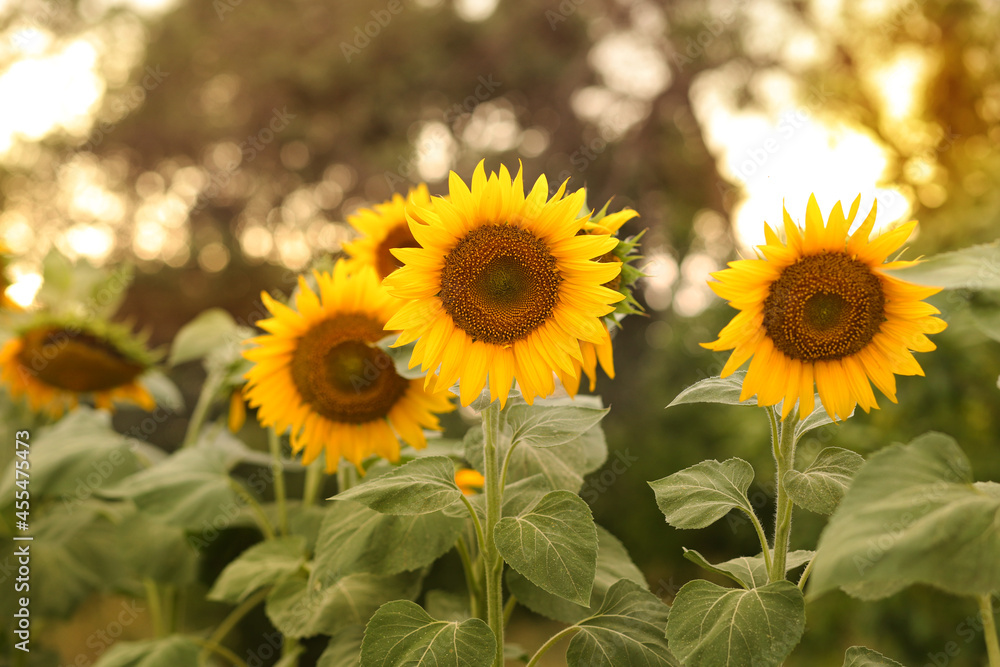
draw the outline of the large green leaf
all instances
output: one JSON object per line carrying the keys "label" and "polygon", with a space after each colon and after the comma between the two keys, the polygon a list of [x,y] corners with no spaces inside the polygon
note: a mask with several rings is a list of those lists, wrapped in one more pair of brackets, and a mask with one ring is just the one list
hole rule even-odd
{"label": "large green leaf", "polygon": [[414,515],[435,512],[459,501],[462,495],[454,480],[455,467],[451,459],[446,457],[429,457],[415,459],[385,474],[353,487],[336,495],[333,499],[342,501],[349,500],[358,502],[378,512],[395,515]]}
{"label": "large green leaf", "polygon": [[987,244],[973,246],[959,250],[940,254],[922,260],[916,265],[908,268],[890,271],[891,275],[910,282],[947,289],[967,289],[976,291],[1000,289],[1000,240]]}
{"label": "large green leaf", "polygon": [[[706,569],[727,577],[747,589],[760,587],[767,584],[769,575],[762,555],[751,557],[738,557],[722,563],[712,564],[705,559],[699,552],[684,548],[684,558]],[[802,550],[793,550],[786,553],[786,573],[807,563],[816,553],[812,551]]]}
{"label": "large green leaf", "polygon": [[666,667],[680,667],[680,663],[671,653],[666,644],[664,630],[671,612],[670,608],[640,585],[630,580],[621,580],[610,587],[602,605],[594,615],[580,622],[577,626],[579,630],[572,638],[567,651],[567,664],[571,667],[588,667],[595,665]]}
{"label": "large green leaf", "polygon": [[136,511],[116,526],[116,546],[121,551],[122,561],[138,582],[146,578],[156,582],[180,586],[193,583],[197,577],[198,554],[183,529],[160,522]]}
{"label": "large green leaf", "polygon": [[849,594],[868,599],[885,597],[909,585],[919,583],[935,586],[958,595],[977,595],[1000,588],[1000,483],[972,483],[971,468],[966,456],[951,437],[935,432],[920,436],[907,445],[893,445],[878,452],[863,466],[820,537],[809,593],[818,594],[836,587],[847,587]]}
{"label": "large green leaf", "polygon": [[836,447],[829,447],[820,451],[813,463],[803,471],[789,470],[784,476],[784,485],[789,497],[796,505],[814,512],[827,515],[832,514],[850,486],[853,477],[864,463],[863,457],[853,451]]}
{"label": "large green leaf", "polygon": [[982,333],[996,341],[1000,341],[1000,294],[994,293],[989,296],[985,295],[978,295],[969,302],[970,312],[973,322]]}
{"label": "large green leaf", "polygon": [[124,479],[116,485],[101,492],[104,497],[132,500],[141,511],[166,523],[192,530],[204,530],[221,521],[230,522],[242,512],[243,500],[237,492],[228,471],[232,463],[230,456],[223,450],[206,447],[195,447],[180,450],[156,465]]}
{"label": "large green leaf", "polygon": [[497,642],[490,628],[481,619],[471,619],[460,623],[434,620],[419,605],[408,601],[395,601],[384,605],[373,615],[366,628],[361,654],[361,667],[487,667],[492,664],[497,652]]}
{"label": "large green leaf", "polygon": [[328,510],[319,532],[312,575],[313,582],[334,581],[344,575],[359,572],[387,575],[418,569],[431,564],[454,546],[464,528],[465,516],[447,516],[441,512],[406,516],[384,515],[353,502],[336,503]]}
{"label": "large green leaf", "polygon": [[529,445],[535,447],[552,447],[569,443],[597,425],[609,410],[572,405],[556,406],[539,405],[513,405],[504,412],[507,427],[510,431],[513,441],[521,445]]}
{"label": "large green leaf", "polygon": [[598,542],[596,529],[589,506],[576,494],[562,489],[547,494],[525,512],[515,517],[504,517],[495,525],[494,536],[497,549],[506,562],[531,582],[548,592],[584,606],[589,604],[596,572]]}
{"label": "large green leaf", "polygon": [[752,466],[742,459],[732,458],[721,463],[715,460],[705,461],[661,479],[648,483],[654,492],[658,506],[665,516],[668,523],[676,528],[685,529],[703,528],[722,518],[732,509],[738,508],[749,514],[753,514],[753,508],[745,494],[755,475]]}
{"label": "large green leaf", "polygon": [[777,667],[798,643],[805,628],[804,598],[798,587],[787,581],[779,581],[749,590],[724,588],[703,580],[695,580],[684,585],[675,597],[666,631],[670,649],[687,667],[741,667],[751,665],[755,667]]}
{"label": "large green leaf", "polygon": [[201,646],[191,639],[180,635],[174,635],[159,639],[155,639],[136,642],[117,642],[95,663],[95,667],[177,667],[181,665],[199,665],[199,655],[202,650]]}
{"label": "large green leaf", "polygon": [[714,377],[705,378],[689,386],[680,392],[666,407],[672,407],[677,405],[697,403],[718,403],[732,405],[740,405],[757,406],[756,398],[751,398],[741,402],[739,398],[747,371],[737,371],[726,378]]}
{"label": "large green leaf", "polygon": [[865,647],[855,646],[850,648],[846,651],[844,663],[843,667],[903,667],[900,663],[888,658],[873,650]]}
{"label": "large green leaf", "polygon": [[[551,488],[568,490],[575,493],[582,487],[585,475],[599,469],[607,457],[607,446],[603,432],[599,426],[595,426],[566,444],[543,448],[518,445],[510,455],[507,476],[507,484],[539,474],[545,478]],[[483,434],[481,428],[471,428],[465,436],[465,456],[475,469],[483,473]],[[509,431],[502,431],[497,455],[501,461],[507,456],[511,443]]]}
{"label": "large green leaf", "polygon": [[645,587],[645,576],[632,562],[625,548],[620,541],[600,525],[596,526],[598,538],[598,552],[595,577],[589,608],[577,604],[547,592],[533,584],[513,569],[507,571],[506,581],[511,592],[519,602],[535,612],[553,619],[571,624],[596,613],[612,585],[623,579],[631,580]]}
{"label": "large green leaf", "polygon": [[298,536],[288,536],[262,542],[249,548],[228,564],[219,576],[208,594],[208,599],[233,603],[240,603],[260,588],[271,585],[296,572],[305,564],[305,538]]}
{"label": "large green leaf", "polygon": [[212,308],[204,311],[181,328],[177,333],[172,343],[168,362],[171,366],[202,358],[217,347],[238,336],[239,327],[229,313],[219,308]]}
{"label": "large green leaf", "polygon": [[[30,489],[32,497],[66,497],[71,502],[78,503],[91,497],[99,490],[114,484],[139,470],[141,466],[131,448],[129,439],[112,429],[110,416],[105,412],[95,411],[82,407],[75,410],[54,425],[41,431],[30,442]],[[5,506],[14,502],[15,472],[12,464],[7,467],[0,485],[0,504]]]}
{"label": "large green leaf", "polygon": [[321,588],[310,584],[304,575],[294,575],[277,584],[267,596],[265,608],[268,617],[277,629],[288,637],[307,637],[319,634],[335,635],[340,631],[352,625],[366,624],[373,613],[383,604],[391,600],[412,599],[420,592],[421,572],[406,572],[391,576],[383,576],[361,573],[345,576],[328,586]]}

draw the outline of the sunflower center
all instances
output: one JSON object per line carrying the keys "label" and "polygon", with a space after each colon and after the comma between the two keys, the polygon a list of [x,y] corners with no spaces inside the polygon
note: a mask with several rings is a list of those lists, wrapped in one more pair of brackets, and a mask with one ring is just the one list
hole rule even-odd
{"label": "sunflower center", "polygon": [[111,343],[89,333],[56,327],[30,330],[23,337],[23,345],[18,357],[19,364],[45,384],[68,391],[81,393],[104,391],[130,383],[145,370],[144,366],[128,358]]}
{"label": "sunflower center", "polygon": [[396,373],[393,360],[382,350],[371,345],[384,335],[381,324],[365,315],[349,314],[335,316],[316,325],[301,337],[292,358],[291,371],[293,382],[304,400],[318,413],[334,421],[352,423],[362,423],[385,417],[407,389],[409,382]]}
{"label": "sunflower center", "polygon": [[775,347],[791,358],[804,361],[815,361],[839,359],[860,351],[873,339],[885,318],[884,311],[885,297],[880,280],[865,264],[844,254],[830,252],[803,258],[785,269],[771,287],[770,293],[764,303],[764,326]]}
{"label": "sunflower center", "polygon": [[379,245],[376,254],[376,260],[377,268],[380,278],[384,278],[403,265],[398,259],[391,254],[390,250],[396,248],[416,248],[420,246],[411,233],[407,224],[403,223],[390,230],[385,238]]}
{"label": "sunflower center", "polygon": [[550,318],[557,302],[560,279],[555,260],[543,242],[530,232],[511,225],[499,224],[480,227],[472,231],[454,247],[445,259],[441,275],[440,297],[445,308],[456,324],[475,340],[504,345],[525,337]]}

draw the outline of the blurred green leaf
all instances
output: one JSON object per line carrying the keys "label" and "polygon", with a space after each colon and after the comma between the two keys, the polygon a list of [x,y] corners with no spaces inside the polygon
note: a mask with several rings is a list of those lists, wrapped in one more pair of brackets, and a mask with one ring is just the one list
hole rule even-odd
{"label": "blurred green leaf", "polygon": [[364,573],[348,575],[325,587],[310,586],[304,575],[293,576],[277,584],[267,597],[265,609],[268,617],[277,629],[288,637],[308,637],[320,634],[335,635],[341,630],[350,626],[366,624],[373,613],[383,604],[391,600],[412,599],[419,593],[422,576],[420,572],[407,572],[391,576],[381,576]]}
{"label": "blurred green leaf", "polygon": [[460,623],[435,620],[418,605],[409,601],[395,601],[384,605],[373,615],[366,628],[361,655],[361,666],[366,667],[485,667],[491,664],[497,654],[497,643],[491,629],[481,619],[470,619]]}
{"label": "blurred green leaf", "polygon": [[534,505],[518,516],[502,518],[495,526],[494,537],[497,549],[508,564],[530,581],[544,590],[584,606],[589,604],[595,576],[598,546],[596,529],[589,506],[576,494],[562,489],[545,495]]}
{"label": "blurred green leaf", "polygon": [[715,460],[705,461],[661,479],[648,483],[654,492],[657,504],[671,526],[681,529],[694,529],[706,527],[725,516],[731,509],[738,508],[751,515],[754,511],[745,493],[754,477],[753,466],[741,459],[733,458],[721,463]]}
{"label": "blurred green leaf", "polygon": [[871,649],[858,646],[850,647],[846,652],[843,667],[904,667],[900,663],[888,658],[877,652]]}
{"label": "blurred green leaf", "polygon": [[95,667],[177,667],[181,665],[195,665],[199,663],[199,658],[202,648],[190,638],[178,635],[163,638],[134,642],[117,642],[95,663]]}
{"label": "blurred green leaf", "polygon": [[259,589],[277,583],[286,577],[298,571],[306,563],[305,546],[305,539],[299,536],[288,536],[265,541],[249,548],[228,564],[216,580],[208,594],[207,599],[236,604],[243,601]]}
{"label": "blurred green leaf", "polygon": [[664,635],[664,629],[671,614],[671,609],[639,584],[629,580],[620,580],[610,587],[601,606],[594,615],[578,623],[579,630],[573,637],[568,647],[566,656],[569,667],[587,667],[591,665],[640,665],[652,667],[680,667],[680,663],[668,648]]}
{"label": "blurred green leaf", "polygon": [[951,436],[932,432],[920,436],[907,445],[893,445],[875,453],[857,474],[851,486],[821,535],[810,584],[810,595],[818,595],[835,587],[846,587],[848,593],[864,599],[884,598],[907,586],[921,582],[958,595],[977,595],[983,592],[1000,590],[1000,531],[996,530],[1000,507],[1000,484],[989,482],[973,483],[968,459]]}
{"label": "blurred green leaf", "polygon": [[319,658],[316,667],[358,667],[360,663],[360,655],[365,627],[359,624],[345,627],[334,634],[323,653]]}
{"label": "blurred green leaf", "polygon": [[848,489],[854,476],[864,463],[863,457],[852,451],[836,447],[829,447],[821,450],[814,461],[804,471],[788,470],[784,476],[783,482],[789,497],[796,505],[814,512],[827,515],[832,514]]}
{"label": "blurred green leaf", "polygon": [[684,585],[677,594],[671,609],[666,631],[670,650],[688,667],[742,667],[748,665],[764,667],[777,667],[799,642],[805,627],[804,599],[798,587],[787,581],[779,581],[748,590],[721,587],[703,580],[695,580]]}
{"label": "blurred green leaf", "polygon": [[897,278],[918,284],[949,289],[967,289],[976,291],[991,290],[1000,290],[1000,240],[992,243],[973,246],[955,251],[943,253],[923,259],[915,266],[887,272]]}
{"label": "blurred green leaf", "polygon": [[239,327],[229,313],[219,308],[210,308],[201,313],[178,331],[172,343],[168,360],[168,364],[172,366],[203,358],[214,349],[237,337]]}

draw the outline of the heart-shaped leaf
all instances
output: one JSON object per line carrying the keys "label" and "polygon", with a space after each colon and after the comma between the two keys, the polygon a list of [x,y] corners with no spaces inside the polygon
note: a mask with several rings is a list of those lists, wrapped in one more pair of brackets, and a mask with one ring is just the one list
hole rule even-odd
{"label": "heart-shaped leaf", "polygon": [[654,492],[658,506],[665,516],[668,523],[676,528],[685,529],[703,528],[724,517],[731,509],[738,508],[751,515],[754,511],[745,493],[754,477],[753,467],[743,459],[733,458],[721,463],[715,460],[705,461],[661,479],[648,483]]}
{"label": "heart-shaped leaf", "polygon": [[436,621],[418,605],[409,601],[394,601],[381,606],[367,624],[361,652],[361,666],[367,667],[489,667],[497,654],[497,643],[492,631],[481,619],[471,619],[461,622]]}
{"label": "heart-shaped leaf", "polygon": [[863,457],[852,451],[836,447],[822,449],[810,466],[803,471],[789,470],[784,476],[784,485],[789,497],[796,505],[814,512],[827,515],[832,514],[848,489],[854,476],[864,463]]}
{"label": "heart-shaped leaf", "polygon": [[332,498],[339,501],[353,500],[381,513],[395,515],[416,515],[438,511],[460,500],[462,495],[454,480],[454,463],[447,457],[436,456],[415,459],[385,474],[343,491]]}

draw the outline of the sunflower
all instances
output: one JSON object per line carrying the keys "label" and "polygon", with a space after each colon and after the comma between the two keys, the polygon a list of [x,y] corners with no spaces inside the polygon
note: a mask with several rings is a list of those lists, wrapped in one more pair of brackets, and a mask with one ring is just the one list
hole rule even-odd
{"label": "sunflower", "polygon": [[731,261],[729,268],[711,275],[719,281],[708,283],[714,292],[740,311],[713,342],[702,345],[710,350],[734,350],[720,375],[725,378],[752,357],[742,388],[741,401],[757,394],[758,404],[768,406],[783,401],[782,419],[788,415],[798,400],[800,419],[814,411],[814,383],[826,412],[836,419],[846,419],[857,404],[866,411],[878,407],[870,382],[895,403],[895,375],[924,375],[911,351],[927,352],[936,348],[926,335],[942,331],[947,323],[933,316],[940,311],[923,300],[941,289],[914,285],[891,276],[887,271],[913,265],[913,261],[886,261],[889,255],[899,249],[917,225],[914,220],[869,241],[876,215],[876,205],[854,234],[847,235],[861,203],[858,196],[845,219],[840,201],[835,205],[825,226],[814,195],[807,204],[805,230],[799,230],[785,210],[784,223],[787,244],[782,244],[774,230],[765,224],[766,245],[759,246],[763,259]]}
{"label": "sunflower", "polygon": [[143,341],[129,334],[125,328],[109,323],[92,324],[67,319],[38,321],[24,329],[18,336],[7,341],[0,350],[0,379],[14,398],[25,396],[32,410],[45,412],[57,418],[68,409],[75,408],[83,396],[91,396],[96,408],[111,411],[115,401],[131,402],[146,410],[155,408],[155,400],[138,379],[154,364],[155,358],[145,347]]}
{"label": "sunflower", "polygon": [[574,361],[582,362],[580,342],[602,343],[607,335],[599,318],[613,311],[623,295],[602,285],[619,276],[620,264],[591,262],[616,247],[617,240],[606,234],[579,234],[589,217],[577,218],[586,198],[583,189],[565,196],[565,182],[550,199],[546,178],[540,177],[526,197],[520,170],[513,180],[505,167],[487,177],[481,161],[474,171],[471,189],[454,173],[450,174],[448,198],[435,198],[430,205],[408,207],[409,228],[421,247],[391,251],[405,265],[383,280],[390,293],[408,302],[388,322],[386,329],[401,331],[395,346],[416,342],[409,363],[426,371],[440,368],[436,388],[448,388],[460,379],[460,402],[467,406],[488,383],[491,398],[505,404],[514,379],[527,402],[554,392],[553,371],[574,372]]}
{"label": "sunflower", "polygon": [[303,450],[303,464],[308,464],[326,450],[326,471],[335,473],[341,456],[360,468],[362,461],[373,453],[395,462],[399,457],[399,437],[418,449],[427,446],[423,428],[440,429],[436,414],[453,410],[447,392],[425,392],[422,379],[406,379],[396,372],[393,359],[375,344],[386,335],[382,328],[402,303],[385,293],[372,267],[364,267],[350,275],[345,261],[338,261],[331,274],[314,272],[320,294],[315,293],[301,276],[294,310],[263,293],[262,299],[273,316],[257,324],[269,333],[249,340],[257,346],[244,352],[244,357],[255,364],[246,374],[247,384],[243,394],[256,412],[261,424],[282,431],[291,428],[291,445],[295,452]]}
{"label": "sunflower", "polygon": [[381,203],[370,209],[363,209],[347,218],[347,222],[359,232],[361,236],[353,241],[344,244],[344,249],[350,257],[348,266],[352,270],[365,265],[374,266],[380,278],[384,278],[399,267],[400,263],[391,253],[391,249],[419,247],[408,227],[405,211],[406,205],[426,206],[430,204],[430,197],[426,185],[421,184],[410,190],[405,199],[399,194],[394,194],[391,200]]}
{"label": "sunflower", "polygon": [[[556,371],[568,394],[573,398],[577,394],[584,374],[589,378],[589,391],[593,392],[596,386],[598,363],[610,379],[615,377],[611,339],[609,329],[620,326],[620,320],[629,314],[641,313],[642,309],[632,295],[631,287],[642,274],[629,264],[639,257],[635,253],[640,235],[619,241],[615,248],[595,260],[621,264],[622,272],[603,286],[620,292],[624,297],[613,312],[602,318],[604,337],[599,343],[580,341],[582,361],[574,360],[574,373]],[[611,235],[616,237],[623,224],[639,215],[633,209],[625,209],[612,214],[605,214],[609,203],[600,211],[594,214],[579,233]]]}

